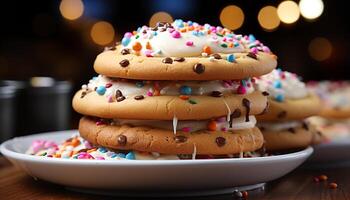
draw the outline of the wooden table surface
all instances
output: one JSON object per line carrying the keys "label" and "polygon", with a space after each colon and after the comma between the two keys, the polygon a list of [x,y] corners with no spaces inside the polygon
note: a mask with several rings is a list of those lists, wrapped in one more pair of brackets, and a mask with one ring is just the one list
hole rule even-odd
{"label": "wooden table surface", "polygon": [[[287,200],[291,199],[304,200],[323,199],[321,200],[333,199],[335,200],[350,199],[350,165],[341,165],[330,168],[324,169],[312,169],[303,167],[298,169],[286,176],[280,179],[267,184],[264,190],[261,189],[253,191],[249,191],[248,196],[249,200],[260,199],[264,200],[270,199]],[[77,193],[67,190],[62,186],[57,185],[42,181],[36,181],[32,178],[16,168],[4,158],[0,156],[0,199],[4,200],[9,199],[48,199],[53,200],[70,199],[74,200],[103,199],[128,199],[126,198],[119,198]],[[236,199],[232,194],[230,195],[221,195],[208,197],[184,198],[185,199],[215,199],[219,200],[230,199]],[[316,183],[312,178],[324,174],[328,176],[328,181]],[[337,189],[330,189],[329,186],[330,182],[335,182],[339,185]]]}

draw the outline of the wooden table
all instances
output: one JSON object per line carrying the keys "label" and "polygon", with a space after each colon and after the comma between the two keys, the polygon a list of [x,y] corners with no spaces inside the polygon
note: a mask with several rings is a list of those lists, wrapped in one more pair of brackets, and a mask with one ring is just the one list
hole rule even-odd
{"label": "wooden table", "polygon": [[[314,169],[300,168],[280,179],[267,184],[264,190],[249,191],[248,197],[250,200],[259,199],[265,200],[266,199],[281,199],[286,200],[291,199],[304,200],[335,199],[333,200],[350,199],[350,165],[344,166],[338,166],[326,169]],[[81,200],[90,199],[124,199],[126,198],[121,198],[84,194],[68,191],[61,186],[41,181],[35,181],[35,180],[13,166],[4,158],[0,156],[0,199],[4,200],[9,199],[48,199],[52,200],[71,199],[77,199]],[[230,195],[218,195],[218,196],[191,198],[184,198],[187,199],[237,199]],[[328,181],[316,183],[313,178],[322,174],[328,175]],[[332,182],[336,182],[338,185],[338,189],[330,189],[328,185]]]}

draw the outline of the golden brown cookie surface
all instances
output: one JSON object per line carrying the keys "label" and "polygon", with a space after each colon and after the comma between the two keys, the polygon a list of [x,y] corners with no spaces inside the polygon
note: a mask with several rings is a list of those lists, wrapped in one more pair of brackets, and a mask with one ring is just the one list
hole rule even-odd
{"label": "golden brown cookie surface", "polygon": [[155,152],[167,154],[191,154],[195,152],[198,154],[208,154],[212,155],[231,154],[236,154],[241,152],[252,151],[261,148],[263,141],[262,134],[258,128],[254,128],[231,132],[213,131],[199,131],[191,133],[178,132],[175,136],[172,131],[147,127],[133,127],[126,125],[114,125],[96,124],[96,121],[88,117],[84,117],[80,120],[79,129],[80,135],[85,139],[94,144],[117,149],[129,149],[140,151]]}

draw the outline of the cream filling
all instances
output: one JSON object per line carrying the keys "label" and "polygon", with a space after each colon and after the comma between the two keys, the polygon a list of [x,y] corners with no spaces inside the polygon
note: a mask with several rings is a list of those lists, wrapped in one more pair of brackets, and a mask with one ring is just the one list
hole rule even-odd
{"label": "cream filling", "polygon": [[[115,124],[118,125],[144,126],[174,131],[174,134],[176,134],[175,129],[176,131],[193,132],[203,130],[207,130],[209,120],[178,120],[174,118],[174,121],[168,120],[170,121],[164,120],[140,120],[118,119],[114,119]],[[255,127],[256,123],[256,118],[253,116],[249,116],[249,121],[247,122],[245,121],[245,117],[233,118],[232,121],[232,128],[229,123],[225,117],[215,120],[216,124],[216,131],[223,131],[238,130],[247,129]]]}
{"label": "cream filling", "polygon": [[303,126],[302,125],[302,121],[298,121],[296,120],[294,121],[276,122],[259,122],[258,125],[259,128],[263,128],[268,131],[282,131],[287,130],[291,128],[295,128]]}
{"label": "cream filling", "polygon": [[[224,94],[236,94],[238,89],[241,84],[239,81],[221,81],[217,80],[213,81],[128,81],[120,79],[112,79],[107,77],[103,75],[100,75],[90,80],[88,84],[82,86],[82,90],[87,90],[94,91],[97,87],[103,86],[106,91],[101,95],[108,96],[113,96],[117,90],[120,90],[125,97],[136,95],[142,95],[146,96],[154,93],[156,89],[159,90],[160,95],[177,96],[185,93],[181,92],[183,87],[190,88],[190,95],[210,95],[214,91],[219,91]],[[247,80],[245,88],[247,93],[252,93],[254,90],[254,88],[249,80]]]}

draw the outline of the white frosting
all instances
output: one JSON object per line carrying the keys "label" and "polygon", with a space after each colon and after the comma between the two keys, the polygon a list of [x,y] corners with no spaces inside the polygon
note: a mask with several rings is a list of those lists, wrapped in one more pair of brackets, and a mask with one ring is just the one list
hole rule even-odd
{"label": "white frosting", "polygon": [[[256,89],[262,91],[267,91],[270,95],[271,96],[283,102],[284,98],[297,99],[305,98],[309,94],[304,82],[300,81],[296,74],[291,73],[286,71],[282,71],[277,69],[278,70],[274,70],[270,73],[262,76],[258,78],[256,78],[255,83]],[[282,100],[278,98],[282,96]]]}
{"label": "white frosting", "polygon": [[287,130],[291,128],[295,128],[303,126],[301,121],[292,121],[292,120],[290,121],[272,122],[259,122],[257,126],[260,127],[264,128],[265,130],[272,131],[280,131]]}
{"label": "white frosting", "polygon": [[[119,125],[145,126],[162,129],[171,130],[176,129],[177,131],[181,131],[189,128],[191,132],[202,130],[206,130],[209,122],[208,120],[180,120],[175,123],[173,121],[149,120],[131,120],[119,119],[115,119],[114,122]],[[216,120],[216,131],[229,130],[240,130],[245,129],[252,128],[256,125],[256,120],[254,116],[249,116],[249,122],[245,122],[245,117],[241,117],[232,119],[232,127],[233,128],[229,127],[229,122],[224,118],[220,118]],[[176,127],[173,125],[176,124]]]}
{"label": "white frosting", "polygon": [[[191,88],[191,95],[210,95],[212,91],[219,91],[225,94],[236,94],[239,86],[243,84],[238,81],[218,81],[220,80],[212,81],[132,81],[128,81],[121,79],[112,79],[107,77],[103,75],[100,75],[90,80],[88,84],[82,86],[82,89],[93,91],[98,87],[101,86],[105,87],[106,91],[103,95],[106,96],[113,96],[117,90],[120,90],[125,97],[136,95],[142,95],[146,96],[150,93],[154,92],[156,87],[159,87],[159,91],[160,95],[176,96],[181,95],[180,91],[182,86],[186,86]],[[255,90],[249,79],[246,82],[246,93],[251,93]],[[110,87],[106,87],[107,83],[112,85]]]}

